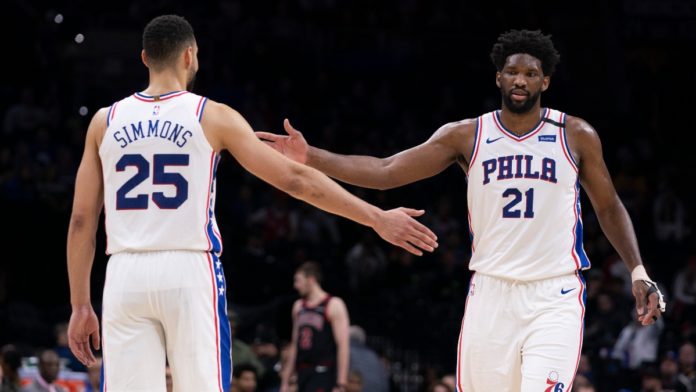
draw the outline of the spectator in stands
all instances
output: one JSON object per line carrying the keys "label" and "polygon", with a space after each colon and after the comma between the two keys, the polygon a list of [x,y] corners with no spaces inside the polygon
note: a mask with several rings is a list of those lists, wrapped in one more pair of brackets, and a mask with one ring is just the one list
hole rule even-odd
{"label": "spectator in stands", "polygon": [[680,371],[678,377],[679,382],[685,386],[688,392],[696,392],[696,347],[691,343],[686,342],[679,348],[679,365]]}
{"label": "spectator in stands", "polygon": [[256,369],[252,366],[248,364],[244,364],[242,365],[235,365],[233,371],[233,378],[230,392],[257,392],[257,376]]}
{"label": "spectator in stands", "polygon": [[577,374],[583,376],[591,383],[593,383],[595,379],[594,371],[593,370],[592,363],[588,355],[582,354],[579,360]]}
{"label": "spectator in stands", "polygon": [[664,391],[660,376],[658,370],[652,367],[648,367],[643,369],[641,379],[641,392],[662,392]]}
{"label": "spectator in stands", "polygon": [[0,367],[2,370],[2,376],[0,379],[0,392],[18,392],[20,389],[20,382],[19,369],[21,366],[21,356],[14,346],[9,344],[2,347],[0,351]]}
{"label": "spectator in stands", "polygon": [[433,384],[428,388],[428,392],[454,392],[448,385],[442,382],[438,382],[434,384]]}
{"label": "spectator in stands", "polygon": [[60,371],[60,359],[57,353],[51,349],[41,350],[39,356],[38,367],[39,373],[35,378],[34,382],[21,389],[22,392],[67,392],[64,388],[55,384]]}
{"label": "spectator in stands", "polygon": [[375,392],[389,392],[388,374],[376,352],[366,345],[366,335],[364,330],[355,324],[349,327],[350,345],[350,354],[349,367],[351,371],[356,371],[362,375],[363,386],[366,391]]}
{"label": "spectator in stands", "polygon": [[675,318],[679,321],[687,320],[692,322],[696,321],[696,255],[692,255],[688,259],[685,267],[680,270],[677,274],[674,281],[674,297],[675,301],[674,308]]}
{"label": "spectator in stands", "polygon": [[230,324],[232,339],[232,355],[234,366],[249,364],[253,366],[256,370],[256,374],[261,377],[264,373],[265,369],[263,365],[259,360],[251,347],[243,341],[237,338],[237,328],[240,321],[238,313],[230,308],[228,311],[228,317]]}
{"label": "spectator in stands", "polygon": [[448,386],[451,391],[455,391],[457,390],[456,385],[456,376],[453,374],[446,374],[441,378],[441,382],[446,385]]}
{"label": "spectator in stands", "polygon": [[664,322],[661,317],[654,324],[643,327],[637,318],[637,314],[634,309],[633,316],[633,320],[623,328],[616,342],[612,351],[612,358],[620,361],[623,368],[638,369],[645,363],[651,363],[656,361],[658,357],[658,347],[661,333],[664,328]]}
{"label": "spectator in stands", "polygon": [[584,375],[578,374],[575,378],[573,382],[572,388],[572,392],[595,392],[595,389],[592,383]]}
{"label": "spectator in stands", "polygon": [[665,355],[664,355],[660,364],[660,376],[663,387],[665,390],[677,392],[687,392],[686,385],[680,383],[678,378],[679,372],[679,367],[673,352],[669,352]]}
{"label": "spectator in stands", "polygon": [[280,359],[280,355],[277,343],[277,339],[275,331],[267,325],[262,323],[256,326],[255,336],[251,346],[254,353],[265,370],[262,374],[257,372],[259,390],[277,390],[281,382],[279,374],[274,370]]}

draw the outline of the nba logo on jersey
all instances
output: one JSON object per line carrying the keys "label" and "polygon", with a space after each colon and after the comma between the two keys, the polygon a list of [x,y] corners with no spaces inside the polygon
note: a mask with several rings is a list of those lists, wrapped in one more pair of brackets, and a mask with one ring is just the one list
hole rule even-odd
{"label": "nba logo on jersey", "polygon": [[548,376],[546,382],[548,386],[545,390],[545,392],[563,392],[564,384],[558,381],[559,376],[557,372],[555,371],[551,371]]}
{"label": "nba logo on jersey", "polygon": [[153,113],[152,111],[153,116],[156,115],[158,115],[160,110],[160,106],[159,105],[155,105],[153,109]]}

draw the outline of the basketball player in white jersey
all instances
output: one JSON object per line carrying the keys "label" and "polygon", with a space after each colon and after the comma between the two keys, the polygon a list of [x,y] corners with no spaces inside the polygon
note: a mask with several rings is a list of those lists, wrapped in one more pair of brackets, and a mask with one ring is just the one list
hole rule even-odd
{"label": "basketball player in white jersey", "polygon": [[467,196],[472,247],[471,270],[475,272],[472,277],[458,345],[457,386],[459,392],[544,391],[569,392],[581,352],[585,295],[585,285],[580,271],[591,267],[582,245],[582,226],[579,196],[579,183],[586,190],[604,232],[631,272],[634,298],[642,325],[652,324],[665,308],[661,294],[643,267],[631,221],[616,192],[604,162],[598,133],[586,121],[555,110],[541,107],[540,96],[548,87],[559,57],[550,38],[537,31],[513,30],[500,36],[491,53],[502,98],[502,108],[479,117],[446,124],[420,145],[383,159],[366,156],[345,156],[308,146],[302,135],[285,120],[286,136],[258,132],[258,136],[288,156],[344,182],[369,188],[390,189],[438,174],[454,162],[460,165],[468,179]]}
{"label": "basketball player in white jersey", "polygon": [[98,349],[100,345],[99,323],[90,303],[90,273],[95,250],[95,238],[100,212],[104,207],[109,259],[103,296],[103,389],[109,391],[165,391],[165,357],[170,363],[175,391],[225,392],[229,389],[231,368],[230,332],[226,314],[225,281],[219,256],[223,249],[213,211],[216,193],[215,170],[222,150],[228,150],[243,167],[272,185],[315,206],[371,227],[384,239],[419,255],[437,246],[434,234],[413,218],[423,212],[403,208],[384,211],[353,196],[320,172],[290,160],[258,140],[244,118],[228,106],[210,101],[188,91],[198,69],[197,46],[192,28],[184,18],[170,15],[155,18],[146,26],[143,36],[142,60],[149,70],[149,85],[146,90],[129,96],[96,113],[88,128],[83,158],[78,172],[67,246],[72,312],[69,328],[69,346],[74,353],[87,367],[96,361],[89,343]]}

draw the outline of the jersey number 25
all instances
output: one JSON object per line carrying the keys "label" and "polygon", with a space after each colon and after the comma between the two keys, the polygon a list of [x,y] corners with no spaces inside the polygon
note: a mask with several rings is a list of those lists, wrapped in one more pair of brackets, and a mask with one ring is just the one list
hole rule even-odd
{"label": "jersey number 25", "polygon": [[[177,209],[188,199],[188,181],[179,173],[173,173],[165,172],[165,166],[189,166],[189,154],[153,154],[152,184],[157,185],[170,185],[176,188],[175,196],[167,196],[162,192],[152,192],[152,201],[161,209]],[[150,163],[142,154],[124,154],[116,164],[116,171],[123,172],[127,166],[136,166],[137,172],[117,190],[116,210],[143,210],[148,208],[149,200],[149,194],[140,194],[133,196],[126,196],[130,191],[150,177]]]}

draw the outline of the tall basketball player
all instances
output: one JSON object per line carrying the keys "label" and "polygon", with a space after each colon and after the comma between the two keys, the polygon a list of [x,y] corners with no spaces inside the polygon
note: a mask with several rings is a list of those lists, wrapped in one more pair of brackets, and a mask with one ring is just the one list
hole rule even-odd
{"label": "tall basketball player", "polygon": [[165,356],[170,362],[175,389],[179,391],[225,391],[229,389],[231,366],[229,325],[226,318],[225,281],[220,258],[222,244],[214,214],[216,167],[222,150],[228,150],[243,167],[272,185],[318,207],[371,227],[383,238],[416,254],[433,249],[437,245],[434,234],[412,218],[423,212],[403,208],[383,211],[353,196],[320,172],[292,161],[260,142],[242,116],[232,109],[188,91],[198,69],[197,46],[192,28],[186,20],[177,16],[161,16],[152,20],[144,29],[142,59],[149,71],[149,84],[146,90],[130,95],[97,112],[88,128],[83,158],[77,175],[74,202],[67,244],[72,313],[69,328],[69,346],[79,360],[89,367],[95,360],[89,343],[98,348],[100,343],[99,324],[90,302],[90,274],[95,248],[95,235],[102,206],[105,213],[109,260],[103,297],[103,340],[104,386],[107,391],[165,391]]}
{"label": "tall basketball player", "polygon": [[604,162],[598,134],[586,121],[553,109],[541,107],[539,95],[549,87],[551,76],[560,58],[550,38],[538,31],[512,30],[499,36],[490,56],[496,68],[496,83],[502,95],[502,108],[480,116],[443,125],[423,144],[383,159],[366,156],[345,156],[308,146],[303,136],[285,120],[286,136],[257,132],[259,137],[290,157],[322,171],[332,177],[354,185],[380,189],[393,188],[438,174],[454,162],[459,163],[468,179],[469,226],[472,238],[471,281],[459,342],[457,382],[459,391],[570,391],[582,344],[585,286],[581,271],[591,266],[582,246],[582,226],[579,195],[581,183],[588,194],[603,230],[631,272],[637,309],[643,326],[653,323],[665,306],[660,292],[644,271],[631,221],[615,190]]}
{"label": "tall basketball player", "polygon": [[283,369],[281,376],[281,392],[288,392],[290,378],[294,372],[297,377],[298,392],[345,392],[348,380],[349,358],[349,318],[346,306],[342,299],[330,295],[321,288],[322,275],[320,267],[316,262],[305,262],[297,270],[294,276],[294,286],[301,298],[294,303],[292,311],[293,323],[292,340],[287,367]]}

